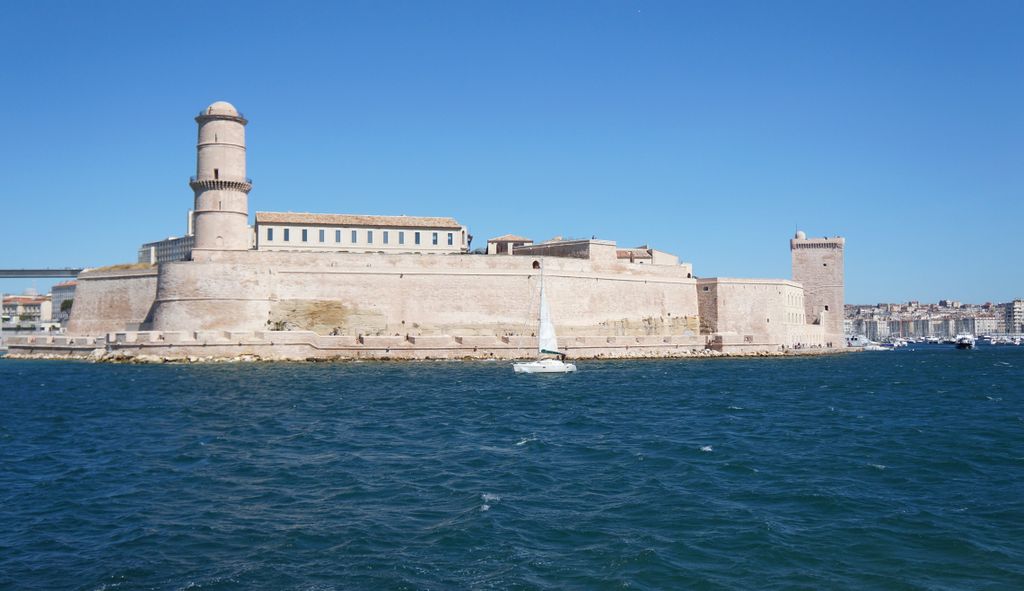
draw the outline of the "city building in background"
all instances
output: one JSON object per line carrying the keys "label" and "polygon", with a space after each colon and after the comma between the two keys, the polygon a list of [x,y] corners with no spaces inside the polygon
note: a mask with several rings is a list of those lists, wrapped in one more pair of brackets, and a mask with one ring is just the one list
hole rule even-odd
{"label": "city building in background", "polygon": [[1005,323],[1007,328],[1007,332],[1018,333],[1024,332],[1024,300],[1018,299],[1006,304],[1005,315]]}
{"label": "city building in background", "polygon": [[987,335],[1019,335],[1024,333],[1024,299],[1005,303],[970,304],[952,300],[941,300],[936,304],[923,304],[917,301],[912,301],[901,304],[883,303],[868,305],[845,305],[846,329],[848,335],[863,335],[874,341],[883,341],[898,338],[952,338],[958,334]]}
{"label": "city building in background", "polygon": [[25,294],[19,295],[4,295],[2,303],[2,319],[4,327],[13,327],[32,328],[37,327],[42,323],[51,321],[52,313],[51,297],[47,295],[40,295],[31,290],[27,290]]}
{"label": "city building in background", "polygon": [[190,260],[192,249],[194,245],[194,212],[188,210],[186,234],[180,237],[169,237],[162,240],[144,244],[139,248],[137,261],[141,263],[156,264],[174,261]]}
{"label": "city building in background", "polygon": [[73,300],[77,281],[71,280],[56,284],[51,289],[51,321],[65,323],[68,319],[70,315],[70,309],[73,304]]}

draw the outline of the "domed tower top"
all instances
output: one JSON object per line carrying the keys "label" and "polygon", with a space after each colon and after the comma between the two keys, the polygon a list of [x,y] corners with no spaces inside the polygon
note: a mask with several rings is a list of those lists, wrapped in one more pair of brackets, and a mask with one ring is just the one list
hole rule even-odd
{"label": "domed tower top", "polygon": [[239,114],[236,108],[231,104],[225,101],[216,101],[206,108],[206,114],[225,114],[235,116]]}
{"label": "domed tower top", "polygon": [[244,117],[231,103],[224,101],[216,101],[207,107],[196,116],[196,121],[200,123],[213,119],[227,119],[237,121],[244,125],[248,122]]}
{"label": "domed tower top", "polygon": [[806,239],[806,235],[805,231],[797,230],[795,234],[794,238],[798,240],[804,240]]}

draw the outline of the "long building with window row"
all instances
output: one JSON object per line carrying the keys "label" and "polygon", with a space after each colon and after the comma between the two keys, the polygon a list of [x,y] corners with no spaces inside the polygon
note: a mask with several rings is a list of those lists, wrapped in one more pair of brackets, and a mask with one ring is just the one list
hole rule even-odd
{"label": "long building with window row", "polygon": [[468,251],[471,238],[466,228],[453,218],[443,217],[387,216],[274,212],[257,212],[255,218],[256,250],[276,251],[357,252],[458,254]]}

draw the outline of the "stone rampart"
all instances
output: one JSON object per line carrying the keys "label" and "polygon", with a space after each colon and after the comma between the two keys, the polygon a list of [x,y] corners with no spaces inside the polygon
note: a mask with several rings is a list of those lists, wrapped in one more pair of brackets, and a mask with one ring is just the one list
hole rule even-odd
{"label": "stone rampart", "polygon": [[68,333],[72,335],[98,335],[110,332],[141,329],[146,327],[157,290],[157,268],[88,271],[80,273],[68,325]]}
{"label": "stone rampart", "polygon": [[707,278],[696,281],[700,315],[701,333],[711,337],[712,348],[719,350],[733,349],[741,351],[820,347],[828,344],[821,325],[810,325],[805,322],[802,286],[796,282],[778,279]]}
{"label": "stone rampart", "polygon": [[687,267],[676,265],[637,265],[613,258],[293,252],[200,250],[193,253],[194,260],[160,264],[158,270],[86,272],[70,327],[72,334],[109,334],[106,343],[117,350],[144,350],[169,357],[252,354],[260,357],[427,358],[478,357],[517,358],[531,355],[536,346],[541,273],[561,346],[583,357],[673,356],[680,351],[710,349],[740,353],[823,347],[831,342],[821,325],[806,323],[803,286],[785,279],[690,279]]}
{"label": "stone rampart", "polygon": [[544,267],[545,289],[559,336],[657,335],[663,337],[698,333],[695,282],[679,267],[630,265],[607,259],[596,261],[555,257],[492,257],[477,255],[445,255],[269,252],[263,251],[227,252],[198,252],[194,261],[161,264],[159,288],[154,308],[153,328],[157,330],[232,330],[251,331],[273,329],[306,330],[323,335],[356,336],[471,336],[534,335],[538,323],[540,266]]}

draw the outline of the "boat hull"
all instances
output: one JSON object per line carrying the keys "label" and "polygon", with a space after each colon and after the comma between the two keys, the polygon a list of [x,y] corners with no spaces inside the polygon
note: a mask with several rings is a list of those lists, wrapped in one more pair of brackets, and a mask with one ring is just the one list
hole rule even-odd
{"label": "boat hull", "polygon": [[514,373],[570,373],[576,371],[576,365],[569,363],[565,363],[555,360],[541,360],[537,361],[513,363]]}
{"label": "boat hull", "polygon": [[976,340],[973,335],[962,334],[956,336],[954,340],[957,349],[971,349],[975,348]]}

